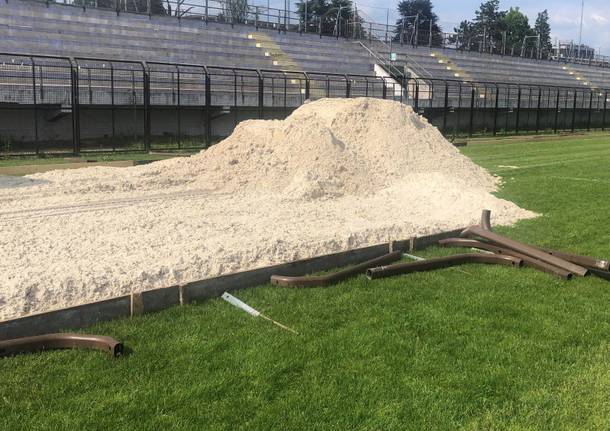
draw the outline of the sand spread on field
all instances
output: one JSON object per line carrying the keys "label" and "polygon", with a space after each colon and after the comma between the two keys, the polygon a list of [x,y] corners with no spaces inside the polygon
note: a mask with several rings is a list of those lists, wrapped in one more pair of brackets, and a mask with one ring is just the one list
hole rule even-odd
{"label": "sand spread on field", "polygon": [[500,181],[465,157],[422,117],[398,102],[362,98],[358,99],[325,99],[303,105],[284,121],[243,121],[228,139],[199,154],[131,168],[94,167],[76,170],[55,171],[18,178],[0,178],[0,320],[118,296],[135,291],[163,287],[219,275],[383,242],[458,228],[475,223],[484,207],[493,211],[495,224],[510,224],[536,215],[492,195]]}

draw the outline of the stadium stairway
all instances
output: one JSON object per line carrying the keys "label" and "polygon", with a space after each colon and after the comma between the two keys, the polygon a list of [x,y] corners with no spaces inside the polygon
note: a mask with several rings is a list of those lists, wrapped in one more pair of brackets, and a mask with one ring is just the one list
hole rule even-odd
{"label": "stadium stairway", "polygon": [[253,32],[248,34],[248,40],[254,40],[257,48],[259,48],[265,57],[271,57],[273,65],[283,69],[281,70],[297,71],[301,70],[300,66],[288,55],[270,35],[262,32]]}

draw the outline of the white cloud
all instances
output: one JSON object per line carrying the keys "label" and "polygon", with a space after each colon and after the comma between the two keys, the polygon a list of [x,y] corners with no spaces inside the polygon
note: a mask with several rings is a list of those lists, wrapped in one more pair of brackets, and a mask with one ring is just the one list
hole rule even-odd
{"label": "white cloud", "polygon": [[605,24],[609,21],[608,18],[600,14],[596,13],[591,13],[590,16],[591,20],[597,24],[601,24],[599,25]]}

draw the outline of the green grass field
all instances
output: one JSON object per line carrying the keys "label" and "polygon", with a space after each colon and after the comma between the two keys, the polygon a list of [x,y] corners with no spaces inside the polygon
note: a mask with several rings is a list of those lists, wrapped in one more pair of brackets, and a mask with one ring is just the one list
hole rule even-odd
{"label": "green grass field", "polygon": [[[244,301],[302,333],[297,337],[237,310],[219,299],[132,319],[103,324],[83,332],[108,334],[124,341],[131,351],[117,361],[97,352],[63,351],[0,359],[0,430],[151,430],[155,429],[180,430],[282,430],[563,429],[610,430],[610,283],[593,277],[565,282],[534,270],[469,265],[461,272],[449,269],[369,282],[362,276],[331,288],[292,290],[265,286],[236,293]],[[564,140],[469,146],[463,150],[473,160],[505,178],[505,186],[498,194],[544,216],[497,230],[516,239],[600,257],[610,257],[609,223],[610,139],[605,136]],[[429,257],[457,251],[433,247],[422,254]]]}

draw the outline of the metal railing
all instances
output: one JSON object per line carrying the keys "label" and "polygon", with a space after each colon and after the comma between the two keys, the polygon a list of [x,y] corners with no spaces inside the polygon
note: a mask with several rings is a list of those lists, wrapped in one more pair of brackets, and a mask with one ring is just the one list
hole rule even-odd
{"label": "metal railing", "polygon": [[416,78],[405,78],[391,81],[381,77],[319,72],[262,70],[190,64],[124,61],[94,58],[74,58],[0,53],[0,155],[39,153],[80,153],[94,151],[129,151],[174,150],[205,148],[231,132],[237,123],[248,118],[283,118],[307,100],[326,98],[370,97],[395,100],[412,106],[415,111],[425,116],[447,136],[572,131],[579,129],[607,129],[608,89],[599,89]]}
{"label": "metal railing", "polygon": [[[519,43],[513,46],[506,45],[506,34],[500,41],[485,33],[465,36],[452,32],[444,32],[433,29],[432,22],[420,19],[416,21],[402,20],[395,24],[373,22],[359,10],[346,10],[338,14],[336,10],[323,16],[291,10],[289,1],[285,9],[271,7],[251,1],[243,2],[225,0],[32,0],[38,2],[82,8],[95,8],[114,11],[119,15],[123,13],[169,16],[182,20],[191,20],[223,23],[233,25],[240,24],[286,32],[314,33],[323,36],[341,37],[359,40],[391,42],[406,45],[449,49],[493,55],[521,57],[565,63],[572,63],[603,67],[610,67],[610,57],[598,55],[581,58],[556,55],[553,50],[544,49],[535,43]],[[4,0],[8,2],[21,0]]]}

